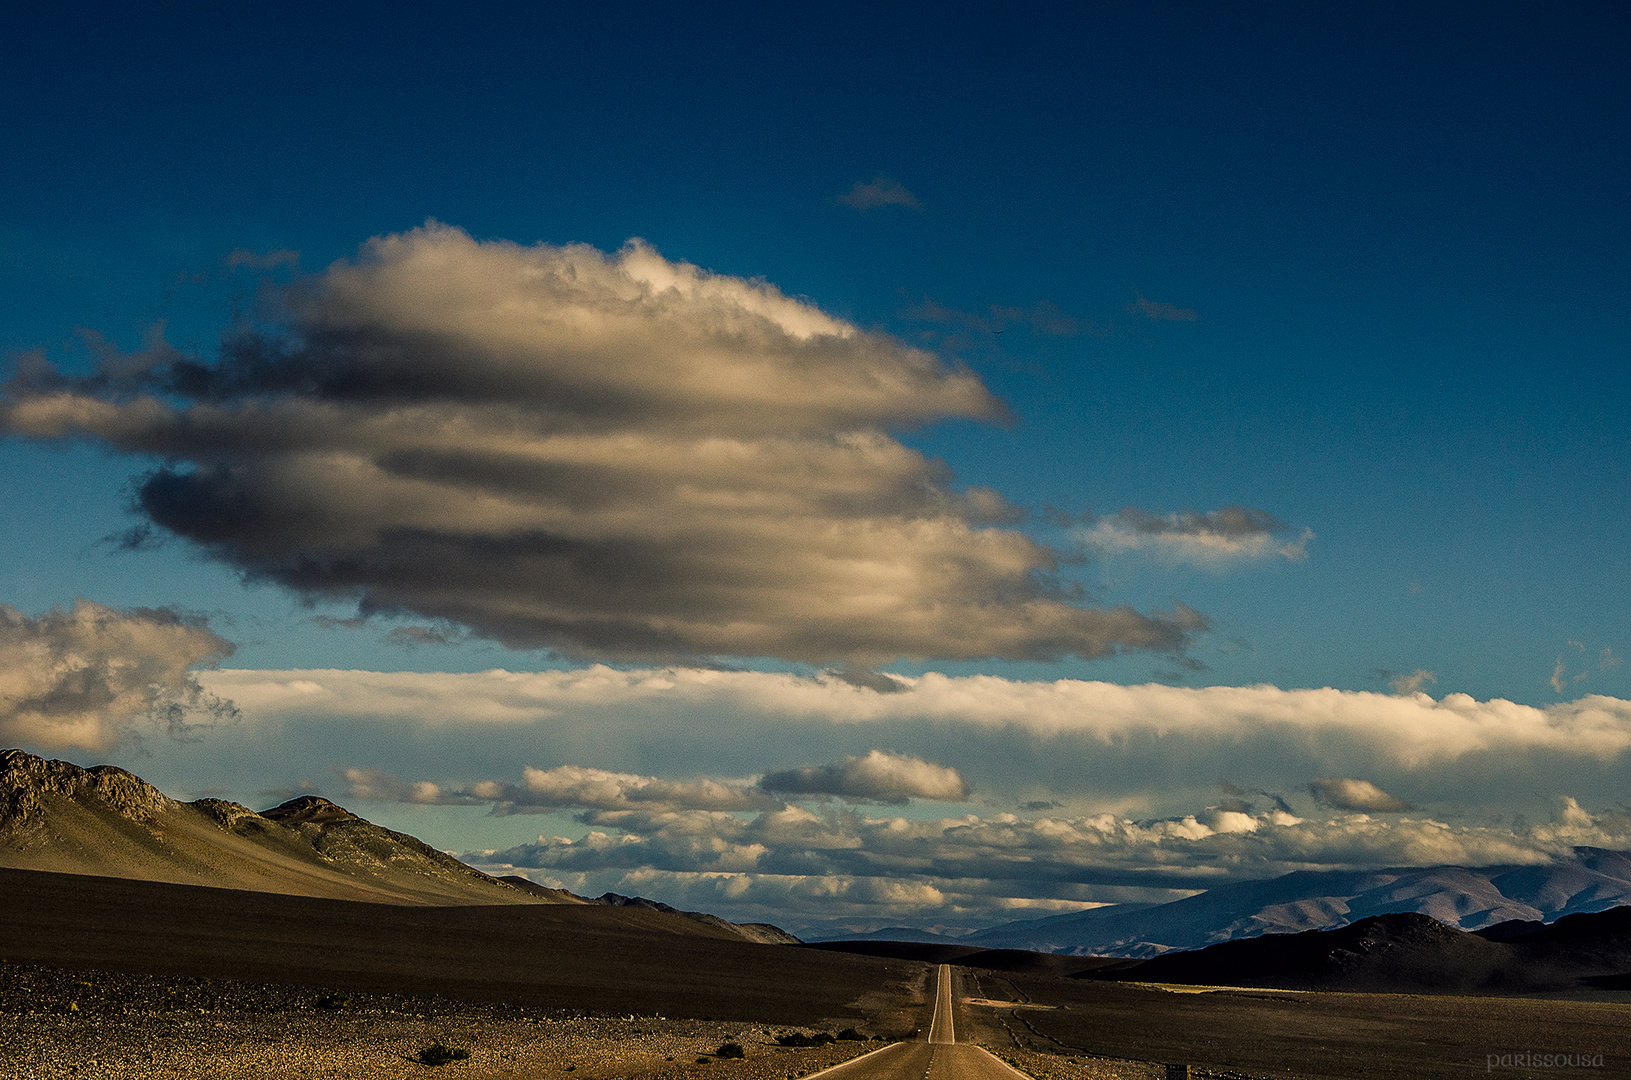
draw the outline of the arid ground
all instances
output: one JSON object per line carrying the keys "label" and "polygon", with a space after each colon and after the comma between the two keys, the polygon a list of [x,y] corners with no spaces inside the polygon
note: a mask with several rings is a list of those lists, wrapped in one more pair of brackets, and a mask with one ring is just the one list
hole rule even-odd
{"label": "arid ground", "polygon": [[[0,1071],[15,1076],[242,1077],[444,1075],[410,1059],[433,1041],[468,1050],[470,1058],[442,1067],[448,1076],[780,1080],[807,1074],[879,1044],[849,1040],[807,1050],[780,1047],[776,1036],[854,1028],[869,1038],[913,1038],[926,1023],[932,964],[916,957],[866,956],[825,949],[753,944],[683,917],[639,909],[542,904],[459,908],[372,904],[22,871],[0,871]],[[1587,1075],[1624,1075],[1631,1064],[1631,1005],[1606,992],[1596,1000],[1242,991],[1200,992],[1068,978],[1080,960],[1006,953],[984,958],[1004,969],[957,968],[958,1026],[1035,1076],[1061,1080],[1160,1076],[1162,1063],[1180,1062],[1213,1077],[1466,1077],[1488,1074],[1487,1055],[1529,1051],[1603,1054],[1605,1068]],[[721,1059],[714,1053],[728,1041],[743,1046],[744,1060]]]}

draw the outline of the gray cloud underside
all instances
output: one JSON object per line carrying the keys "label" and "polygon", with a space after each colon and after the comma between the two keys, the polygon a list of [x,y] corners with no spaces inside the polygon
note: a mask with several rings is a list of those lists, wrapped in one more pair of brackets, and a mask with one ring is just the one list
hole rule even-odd
{"label": "gray cloud underside", "polygon": [[766,774],[758,784],[765,791],[785,794],[832,795],[867,801],[902,804],[914,798],[960,802],[969,795],[969,789],[956,770],[907,755],[894,754],[873,749],[865,755],[854,755],[826,765],[802,767]]}
{"label": "gray cloud underside", "polygon": [[514,646],[621,659],[740,655],[876,664],[899,658],[1094,658],[1129,649],[1181,650],[1207,622],[1188,607],[1154,614],[1073,604],[1055,581],[1055,553],[1008,527],[1014,510],[989,489],[954,490],[946,467],[899,443],[888,431],[950,417],[991,418],[1003,409],[977,378],[884,335],[860,330],[762,283],[709,274],[633,243],[611,256],[589,248],[478,243],[459,230],[436,225],[367,243],[360,256],[277,292],[286,329],[231,338],[214,364],[183,356],[159,341],[138,356],[106,356],[94,376],[70,380],[36,359],[24,361],[0,405],[0,431],[37,439],[85,438],[170,462],[140,480],[136,502],[148,519],[257,580],[274,581],[308,597],[355,598],[363,612],[410,613]]}
{"label": "gray cloud underside", "polygon": [[233,653],[233,646],[209,630],[203,621],[165,609],[115,609],[81,599],[68,611],[56,609],[34,618],[0,604],[0,736],[8,744],[50,749],[72,746],[106,751],[129,736],[153,729],[179,738],[235,712],[232,704],[204,691],[191,669],[194,665],[213,664]]}
{"label": "gray cloud underside", "polygon": [[1415,809],[1411,804],[1392,795],[1367,780],[1347,778],[1321,778],[1312,779],[1307,788],[1320,804],[1339,809],[1362,812],[1403,812]]}

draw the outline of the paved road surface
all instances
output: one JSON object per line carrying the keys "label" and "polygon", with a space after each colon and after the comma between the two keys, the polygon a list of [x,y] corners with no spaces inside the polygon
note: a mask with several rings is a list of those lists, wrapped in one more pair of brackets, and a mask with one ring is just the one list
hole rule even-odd
{"label": "paved road surface", "polygon": [[1031,1080],[982,1048],[956,1040],[951,969],[950,965],[941,965],[938,972],[937,991],[933,1015],[926,1040],[898,1043],[813,1075],[805,1080],[968,1080]]}

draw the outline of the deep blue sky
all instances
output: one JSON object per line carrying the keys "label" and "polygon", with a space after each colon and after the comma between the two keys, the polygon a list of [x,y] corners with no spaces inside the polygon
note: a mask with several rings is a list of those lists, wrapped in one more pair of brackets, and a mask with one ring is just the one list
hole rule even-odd
{"label": "deep blue sky", "polygon": [[[91,363],[83,330],[135,351],[156,322],[176,345],[207,358],[266,290],[353,256],[366,240],[441,220],[479,239],[618,248],[632,236],[710,272],[765,281],[838,317],[966,363],[1009,406],[1011,423],[944,422],[896,435],[1030,512],[1021,529],[1069,553],[1082,541],[1048,516],[1255,508],[1284,523],[1277,544],[1313,531],[1302,562],[1270,555],[1198,566],[1143,553],[1095,554],[1062,570],[1086,601],[1156,611],[1187,603],[1213,622],[1188,653],[1201,667],[1140,650],[1109,660],[898,663],[895,672],[1376,691],[1419,669],[1419,689],[1550,707],[1592,693],[1631,698],[1631,427],[1631,63],[1631,18],[1620,4],[1130,4],[983,7],[498,5],[37,5],[0,20],[0,355],[38,351],[73,372]],[[314,625],[315,610],[172,542],[155,551],[115,552],[102,540],[133,525],[131,478],[156,462],[16,439],[0,442],[0,601],[33,616],[74,600],[198,611],[239,647],[230,667],[446,671],[549,669],[553,657],[479,642],[408,649],[383,641],[390,620],[352,629]],[[411,780],[475,781],[527,763],[706,774],[707,739],[657,741],[532,743],[513,733],[463,757],[385,735],[368,720],[280,743],[291,727],[169,748],[150,767],[180,791],[341,790],[341,766],[388,766]],[[940,738],[901,722],[891,747],[961,769],[997,801],[1060,797],[1076,809],[1180,810],[1094,779],[1078,791],[1027,789],[977,775],[982,736]],[[466,846],[510,844],[541,823],[379,802],[373,815]],[[1501,791],[1455,792],[1414,760],[1373,777],[1441,816],[1502,804]],[[718,767],[744,774],[878,747],[867,735],[810,735]],[[1311,738],[1268,786],[1359,767]],[[918,203],[855,209],[842,196],[883,176]],[[299,253],[299,269],[227,270],[238,251]],[[1622,754],[1591,750],[1599,791],[1613,789]],[[1508,780],[1541,801],[1568,793],[1549,779]],[[725,660],[758,669],[788,665],[746,655]]]}
{"label": "deep blue sky", "polygon": [[[482,237],[617,246],[632,235],[715,272],[761,277],[844,318],[913,336],[912,308],[926,300],[968,312],[1047,303],[1098,328],[1076,336],[976,334],[949,347],[1013,406],[1014,427],[945,424],[909,438],[953,465],[961,482],[991,484],[1022,505],[1087,510],[1258,507],[1318,534],[1306,564],[1187,574],[1123,565],[1084,572],[1107,600],[1193,604],[1256,652],[1202,656],[1220,681],[1364,687],[1372,669],[1439,671],[1441,688],[1544,702],[1553,662],[1571,640],[1624,650],[1627,562],[1628,115],[1627,18],[1617,5],[1330,8],[1258,4],[1246,13],[1199,5],[781,12],[650,6],[600,11],[432,7],[338,14],[326,8],[52,9],[7,17],[0,225],[0,347],[58,349],[89,327],[132,349],[149,323],[168,318],[171,340],[207,353],[254,284],[221,271],[227,251],[291,249],[314,271],[371,236],[439,218]],[[6,446],[6,501],[29,509],[7,546],[6,599],[31,611],[75,596],[282,613],[279,598],[215,597],[226,576],[169,556],[87,557],[80,549],[120,523],[108,496],[132,467]],[[910,188],[923,207],[851,210],[833,197],[882,172]],[[271,665],[313,663],[305,644],[269,626],[241,659]],[[1151,323],[1126,310],[1138,296],[1196,311],[1194,323]],[[1152,666],[1137,660],[1066,668],[1136,681]]]}

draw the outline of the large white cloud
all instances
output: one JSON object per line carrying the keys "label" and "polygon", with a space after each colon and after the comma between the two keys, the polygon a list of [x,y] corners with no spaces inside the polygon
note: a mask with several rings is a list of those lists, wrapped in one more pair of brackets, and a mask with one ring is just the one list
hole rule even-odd
{"label": "large white cloud", "polygon": [[233,646],[212,632],[203,621],[165,609],[115,609],[81,599],[68,612],[57,608],[34,618],[0,604],[0,739],[41,749],[72,747],[107,751],[129,735],[152,729],[178,736],[234,712],[232,705],[204,691],[191,668],[232,655]]}
{"label": "large white cloud", "polygon": [[1324,760],[1350,757],[1383,762],[1393,771],[1442,768],[1473,755],[1559,755],[1603,764],[1618,761],[1631,749],[1631,701],[1596,695],[1540,708],[1501,699],[1478,701],[1467,695],[1387,694],[1326,688],[1131,686],[1087,680],[1020,681],[994,676],[894,676],[902,691],[884,694],[839,677],[690,668],[615,669],[598,665],[580,669],[520,672],[211,671],[200,676],[211,689],[260,715],[396,718],[434,726],[579,725],[696,729],[698,740],[711,741],[710,727],[751,723],[770,744],[769,719],[838,729],[906,724],[919,731],[959,729],[1025,737],[1086,739],[1108,753],[1134,752],[1139,742],[1160,743],[1165,751],[1267,740],[1304,748],[1301,756]]}
{"label": "large white cloud", "polygon": [[1002,408],[977,378],[880,333],[863,331],[771,286],[668,261],[636,241],[611,256],[587,247],[476,242],[460,230],[434,225],[368,242],[360,256],[280,291],[284,329],[230,338],[216,363],[200,363],[159,344],[139,357],[108,357],[94,376],[71,380],[36,362],[25,363],[0,406],[0,431],[38,439],[84,438],[170,462],[140,480],[136,502],[150,520],[247,573],[311,596],[355,598],[366,611],[410,611],[511,645],[608,658],[738,655],[876,663],[898,658],[1100,657],[1125,649],[1181,650],[1206,620],[1186,607],[1158,615],[1071,603],[1052,580],[1054,553],[1008,527],[1013,511],[995,491],[955,491],[945,467],[896,441],[891,430],[950,417],[995,417]]}
{"label": "large white cloud", "polygon": [[[1510,701],[1264,686],[1194,688],[1068,680],[1026,682],[991,676],[898,676],[885,694],[837,677],[687,668],[621,670],[600,666],[568,671],[454,673],[301,671],[285,672],[206,671],[198,676],[210,692],[238,703],[249,722],[228,742],[200,746],[221,774],[262,776],[276,763],[289,774],[265,777],[267,788],[318,778],[336,768],[388,769],[456,796],[482,780],[518,778],[522,764],[546,771],[569,765],[687,782],[698,777],[754,777],[868,757],[877,748],[953,771],[977,806],[1008,811],[1046,802],[1067,813],[1177,814],[1218,801],[1221,780],[1247,791],[1274,792],[1306,814],[1315,807],[1308,785],[1317,778],[1355,778],[1432,814],[1467,820],[1545,814],[1552,796],[1569,793],[1593,808],[1616,803],[1631,782],[1631,702],[1596,695],[1540,708]],[[511,779],[513,809],[548,806]]]}

